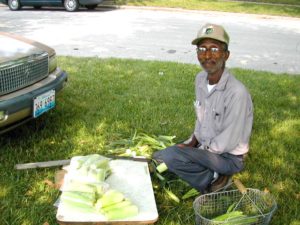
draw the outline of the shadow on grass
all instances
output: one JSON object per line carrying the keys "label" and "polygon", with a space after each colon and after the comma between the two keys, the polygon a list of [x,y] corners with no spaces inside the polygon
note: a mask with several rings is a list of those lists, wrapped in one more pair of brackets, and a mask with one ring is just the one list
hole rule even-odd
{"label": "shadow on grass", "polygon": [[[192,104],[194,97],[194,76],[199,70],[198,66],[172,63],[128,60],[88,58],[75,58],[59,57],[59,65],[69,73],[69,83],[61,94],[57,95],[57,104],[56,109],[27,124],[0,137],[1,154],[0,189],[0,224],[42,224],[47,221],[51,224],[55,224],[55,211],[52,206],[58,196],[58,191],[51,189],[43,183],[45,179],[53,180],[55,172],[60,168],[39,169],[18,171],[14,170],[15,164],[22,163],[66,159],[76,155],[82,155],[94,153],[107,154],[107,145],[121,137],[129,139],[135,131],[150,134],[176,135],[178,140],[182,140],[189,136],[194,126],[194,113]],[[246,186],[263,190],[265,187],[275,195],[280,207],[274,218],[274,224],[289,224],[293,215],[296,215],[300,203],[293,203],[299,187],[296,181],[299,173],[299,126],[299,77],[235,69],[234,73],[249,89],[253,98],[255,109],[253,132],[251,140],[251,150],[246,162],[246,169],[239,175]],[[156,196],[161,217],[157,224],[193,224],[191,200],[185,202],[181,205],[175,205],[170,201],[166,200],[164,195],[157,193]],[[288,208],[290,213],[285,213]]]}

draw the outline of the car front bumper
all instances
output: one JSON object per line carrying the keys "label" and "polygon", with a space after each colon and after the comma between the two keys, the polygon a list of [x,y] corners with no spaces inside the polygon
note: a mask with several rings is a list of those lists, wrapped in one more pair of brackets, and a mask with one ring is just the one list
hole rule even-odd
{"label": "car front bumper", "polygon": [[62,89],[67,81],[68,76],[67,73],[58,68],[54,72],[44,79],[32,85],[15,92],[5,95],[0,97],[0,112],[3,111],[5,115],[4,119],[0,121],[0,134],[1,134],[15,127],[24,123],[24,122],[33,118],[33,100],[38,96],[46,92],[54,89],[56,94]]}
{"label": "car front bumper", "polygon": [[104,0],[79,0],[79,3],[82,5],[95,5],[99,4]]}

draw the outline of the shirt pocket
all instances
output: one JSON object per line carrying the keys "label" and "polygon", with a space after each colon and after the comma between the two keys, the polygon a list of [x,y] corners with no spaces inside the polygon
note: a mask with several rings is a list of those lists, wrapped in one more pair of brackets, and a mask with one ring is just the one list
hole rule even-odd
{"label": "shirt pocket", "polygon": [[221,132],[223,123],[223,111],[219,109],[213,109],[212,111],[212,115],[213,123],[214,127],[217,132]]}

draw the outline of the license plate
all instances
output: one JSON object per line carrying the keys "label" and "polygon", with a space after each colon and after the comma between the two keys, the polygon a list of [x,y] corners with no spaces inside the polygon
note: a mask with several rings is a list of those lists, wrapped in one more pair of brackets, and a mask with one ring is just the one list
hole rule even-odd
{"label": "license plate", "polygon": [[54,108],[55,104],[55,90],[51,90],[43,94],[38,96],[34,99],[33,108],[33,117],[35,118],[39,116],[45,112],[53,108]]}

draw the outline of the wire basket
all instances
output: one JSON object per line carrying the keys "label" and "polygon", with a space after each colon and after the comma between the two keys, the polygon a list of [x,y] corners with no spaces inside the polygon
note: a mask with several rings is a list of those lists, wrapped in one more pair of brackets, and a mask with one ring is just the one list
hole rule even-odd
{"label": "wire basket", "polygon": [[[273,214],[277,208],[277,205],[274,199],[270,193],[263,192],[256,189],[246,188],[242,187],[242,191],[238,186],[239,190],[233,190],[225,191],[217,193],[213,193],[202,195],[196,198],[193,204],[194,209],[196,218],[196,225],[261,225],[265,225],[269,224]],[[222,221],[216,220],[218,216],[227,214],[230,208],[230,212],[237,211],[242,212],[242,216],[238,217],[227,218]]]}

